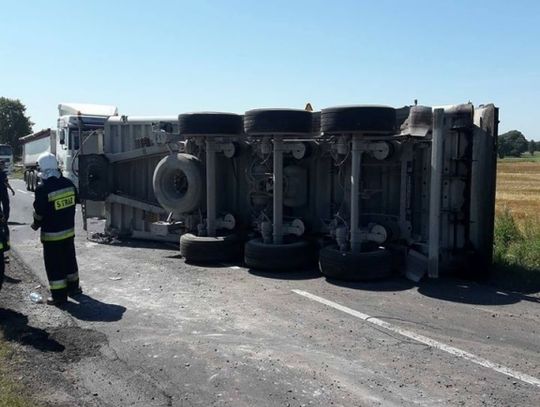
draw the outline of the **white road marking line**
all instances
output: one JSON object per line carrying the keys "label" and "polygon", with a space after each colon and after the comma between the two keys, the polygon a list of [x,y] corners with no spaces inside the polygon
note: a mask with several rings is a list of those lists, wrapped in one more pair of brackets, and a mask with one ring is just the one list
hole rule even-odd
{"label": "white road marking line", "polygon": [[17,189],[17,191],[24,194],[28,194],[28,191],[24,191],[20,189]]}
{"label": "white road marking line", "polygon": [[540,379],[517,371],[462,350],[405,329],[400,328],[382,320],[368,315],[302,290],[291,290],[295,293],[343,312],[367,322],[427,345],[433,348],[440,350],[482,366],[532,385],[540,387]]}

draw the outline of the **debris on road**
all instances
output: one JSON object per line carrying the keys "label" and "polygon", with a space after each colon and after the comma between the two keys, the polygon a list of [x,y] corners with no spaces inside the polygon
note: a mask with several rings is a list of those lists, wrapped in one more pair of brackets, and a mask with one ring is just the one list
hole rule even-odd
{"label": "debris on road", "polygon": [[40,304],[43,303],[43,297],[41,294],[34,292],[32,292],[29,296],[32,302]]}

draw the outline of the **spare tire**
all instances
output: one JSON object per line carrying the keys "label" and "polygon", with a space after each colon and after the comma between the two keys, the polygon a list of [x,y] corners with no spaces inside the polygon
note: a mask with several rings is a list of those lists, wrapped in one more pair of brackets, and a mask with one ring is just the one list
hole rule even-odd
{"label": "spare tire", "polygon": [[237,234],[231,234],[226,236],[210,237],[201,237],[188,233],[181,236],[180,241],[180,253],[185,259],[187,263],[199,263],[203,264],[234,261],[241,258],[242,248],[242,241]]}
{"label": "spare tire", "polygon": [[111,174],[109,162],[105,155],[99,154],[89,154],[79,156],[79,162],[80,170],[78,175],[79,181],[78,189],[80,198],[83,199],[95,201],[104,201],[111,192]]}
{"label": "spare tire", "polygon": [[290,109],[255,109],[246,112],[244,116],[244,130],[247,134],[251,134],[255,135],[259,134],[263,135],[268,134],[296,134],[300,133],[304,134],[312,132],[313,125],[312,113],[304,110]]}
{"label": "spare tire", "polygon": [[155,196],[162,207],[168,211],[178,214],[190,213],[200,207],[204,196],[204,190],[205,186],[202,166],[200,161],[196,156],[180,153],[166,156],[159,162],[154,171],[153,178],[153,188]]}
{"label": "spare tire", "polygon": [[27,189],[28,191],[32,191],[32,171],[30,171],[27,176]]}
{"label": "spare tire", "polygon": [[183,135],[213,135],[211,134],[239,135],[243,134],[243,120],[241,115],[231,113],[211,112],[196,112],[192,113],[179,114],[179,132]]}
{"label": "spare tire", "polygon": [[305,269],[315,264],[315,251],[313,246],[308,242],[304,240],[298,240],[290,243],[276,244],[266,244],[259,238],[248,241],[245,245],[244,250],[244,260],[246,265],[252,269],[272,271],[292,271]]}
{"label": "spare tire", "polygon": [[321,115],[321,131],[325,133],[352,133],[356,132],[377,133],[387,133],[391,134],[395,132],[396,124],[396,109],[386,106],[362,105],[357,106],[348,106],[327,108],[322,110]]}
{"label": "spare tire", "polygon": [[381,279],[388,277],[392,274],[393,267],[392,256],[391,252],[384,248],[378,248],[372,251],[360,252],[340,252],[336,245],[324,247],[319,253],[319,266],[321,273],[328,277],[340,280],[351,281],[367,281]]}

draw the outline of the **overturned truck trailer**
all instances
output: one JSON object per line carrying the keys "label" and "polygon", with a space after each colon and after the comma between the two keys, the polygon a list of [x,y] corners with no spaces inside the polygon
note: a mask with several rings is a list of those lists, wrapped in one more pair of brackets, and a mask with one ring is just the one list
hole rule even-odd
{"label": "overturned truck trailer", "polygon": [[240,114],[209,112],[180,114],[177,118],[114,117],[108,120],[103,133],[95,138],[92,154],[81,153],[79,183],[82,199],[105,202],[106,232],[119,236],[180,242],[180,250],[187,261],[204,263],[243,260],[248,267],[275,271],[301,269],[318,263],[322,273],[329,277],[348,280],[367,280],[385,277],[399,269],[415,280],[427,273],[431,278],[446,272],[459,272],[470,277],[481,277],[488,272],[492,255],[498,109],[492,105],[463,104],[439,107],[414,106],[397,109],[370,105],[335,107],[316,112],[288,109],[257,109]]}

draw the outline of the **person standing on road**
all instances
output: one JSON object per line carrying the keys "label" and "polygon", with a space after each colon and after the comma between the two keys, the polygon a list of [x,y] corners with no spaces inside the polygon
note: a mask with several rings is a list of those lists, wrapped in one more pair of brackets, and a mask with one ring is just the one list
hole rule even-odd
{"label": "person standing on road", "polygon": [[60,305],[66,302],[68,296],[73,296],[82,293],[79,283],[78,268],[74,243],[75,227],[75,210],[78,199],[77,191],[73,183],[68,179],[63,177],[58,168],[58,162],[54,155],[45,152],[39,157],[38,162],[39,175],[42,181],[35,191],[34,209],[32,229],[36,230],[41,228],[41,241],[43,245],[44,261],[51,292],[51,296],[46,303],[50,305]]}
{"label": "person standing on road", "polygon": [[8,192],[8,188],[11,191],[12,195],[15,195],[15,191],[13,189],[10,185],[7,176],[5,172],[5,165],[4,161],[0,160],[0,200],[2,207],[2,211],[4,215],[5,222],[7,223],[9,218],[10,212],[10,201]]}
{"label": "person standing on road", "polygon": [[9,234],[7,231],[7,223],[4,219],[3,214],[0,210],[0,291],[4,280],[5,270],[4,255],[5,251],[9,250]]}

